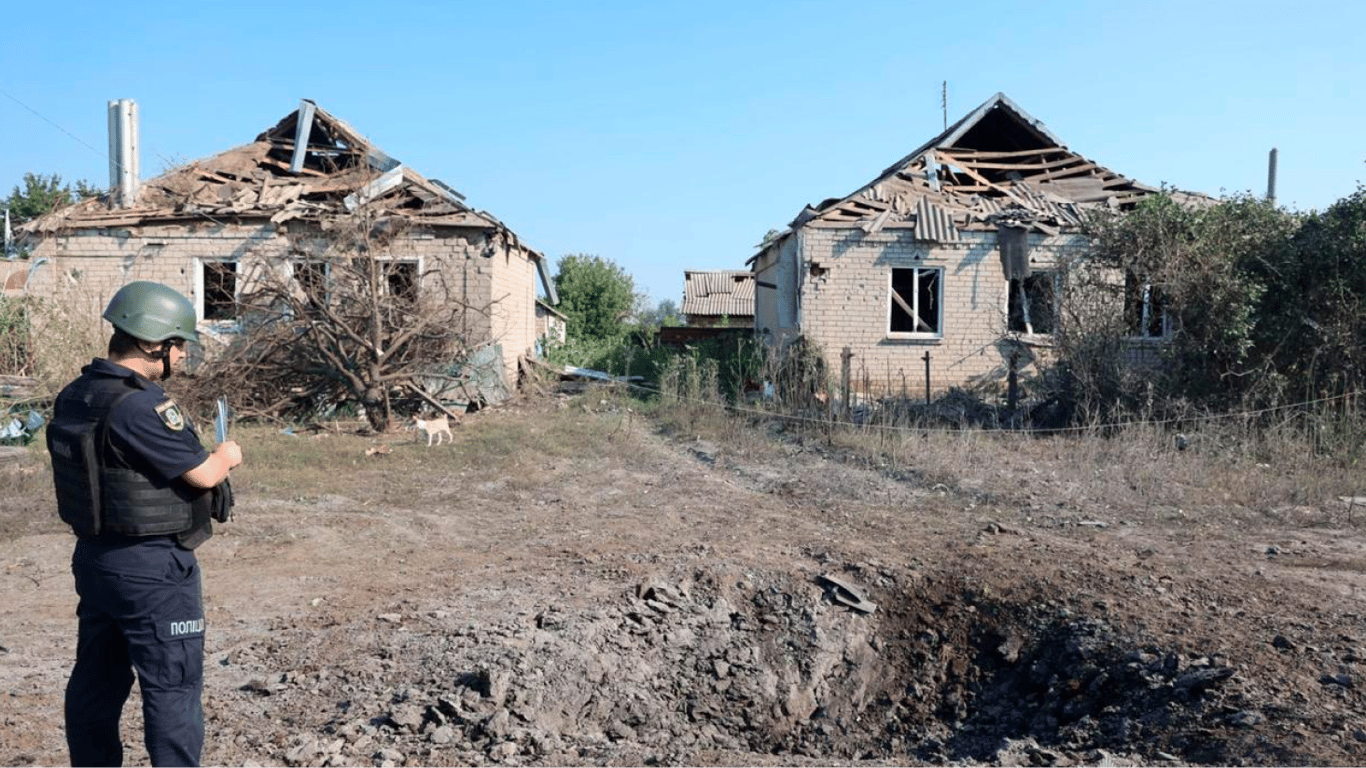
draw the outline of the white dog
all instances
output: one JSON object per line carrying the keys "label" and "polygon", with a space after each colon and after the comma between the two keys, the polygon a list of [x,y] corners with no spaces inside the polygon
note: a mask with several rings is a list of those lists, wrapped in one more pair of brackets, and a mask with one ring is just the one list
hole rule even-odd
{"label": "white dog", "polygon": [[[440,445],[442,434],[453,443],[453,435],[450,429],[447,416],[440,415],[431,419],[415,418],[415,425],[420,434],[426,432],[429,447],[433,445],[433,437],[436,441],[435,445]],[[421,434],[417,437],[421,440]]]}

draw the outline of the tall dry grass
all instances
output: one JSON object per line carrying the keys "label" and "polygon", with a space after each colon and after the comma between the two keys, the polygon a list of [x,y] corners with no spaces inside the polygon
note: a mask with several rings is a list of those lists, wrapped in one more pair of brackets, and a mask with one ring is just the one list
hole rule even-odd
{"label": "tall dry grass", "polygon": [[109,333],[108,327],[99,317],[108,298],[77,277],[64,274],[55,278],[67,283],[60,297],[22,294],[0,298],[0,360],[0,374],[32,377],[37,383],[31,398],[37,403],[49,402],[63,386],[78,375],[82,367],[105,352]]}
{"label": "tall dry grass", "polygon": [[846,405],[837,401],[838,387],[809,367],[788,361],[770,365],[767,372],[790,378],[774,382],[773,391],[795,395],[791,400],[726,400],[705,363],[680,359],[664,371],[654,416],[665,428],[732,445],[771,434],[774,422],[804,440],[824,442],[837,456],[925,485],[1045,509],[1059,502],[1071,515],[1160,520],[1189,524],[1366,525],[1366,509],[1341,502],[1341,497],[1366,497],[1366,411],[1355,398],[1248,413],[1210,413],[1171,403],[1147,403],[1141,412],[1119,417],[1117,408],[1080,426],[1046,432],[1010,429],[1020,423],[1000,416],[1000,409],[959,392],[928,407],[855,399]]}

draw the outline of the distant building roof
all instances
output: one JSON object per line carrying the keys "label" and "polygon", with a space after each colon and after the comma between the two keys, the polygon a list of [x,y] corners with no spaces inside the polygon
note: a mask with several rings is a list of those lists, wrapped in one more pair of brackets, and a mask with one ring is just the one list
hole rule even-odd
{"label": "distant building roof", "polygon": [[686,271],[684,297],[681,311],[686,316],[712,316],[753,317],[755,310],[755,281],[753,273],[746,271]]}

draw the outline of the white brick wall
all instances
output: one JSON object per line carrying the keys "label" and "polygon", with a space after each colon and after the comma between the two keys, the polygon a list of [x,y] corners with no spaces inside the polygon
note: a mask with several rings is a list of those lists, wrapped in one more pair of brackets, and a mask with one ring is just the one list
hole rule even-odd
{"label": "white brick wall", "polygon": [[[900,393],[904,385],[911,397],[923,397],[925,385],[925,353],[930,353],[931,388],[937,392],[952,386],[1005,380],[1009,355],[1017,346],[1002,341],[1006,328],[1006,282],[1004,278],[994,233],[963,233],[963,243],[931,243],[914,240],[909,230],[891,228],[870,235],[857,228],[806,227],[801,231],[799,251],[791,260],[798,269],[800,330],[823,349],[834,375],[839,376],[841,351],[848,346],[854,355],[851,365],[854,386],[861,388],[866,380],[873,393]],[[890,333],[891,306],[890,283],[893,268],[933,268],[941,270],[942,300],[940,334],[933,336]],[[1076,246],[1074,240],[1031,235],[1031,264],[1036,268],[1050,268],[1061,250]],[[775,318],[778,309],[757,311]],[[1046,354],[1046,348],[1034,347],[1033,354]],[[1027,354],[1021,361],[1025,368],[1031,360]],[[776,266],[764,271],[776,274]]]}
{"label": "white brick wall", "polygon": [[[78,302],[87,309],[91,322],[107,339],[108,327],[99,316],[118,287],[139,279],[160,282],[179,290],[202,307],[197,265],[204,260],[236,260],[241,274],[287,257],[293,252],[290,239],[272,225],[224,225],[206,222],[183,226],[151,226],[128,230],[88,230],[45,239],[34,247],[33,256],[50,260],[36,271],[26,290],[31,294]],[[395,243],[388,254],[395,259],[420,258],[423,270],[440,269],[447,288],[467,306],[462,330],[473,344],[494,340],[503,345],[506,383],[515,388],[518,357],[532,353],[535,340],[536,267],[523,250],[495,241],[491,250],[481,230],[442,230]],[[443,282],[434,275],[426,278],[423,291],[432,292]],[[306,232],[298,221],[287,226],[298,237]],[[91,355],[104,353],[102,346]]]}

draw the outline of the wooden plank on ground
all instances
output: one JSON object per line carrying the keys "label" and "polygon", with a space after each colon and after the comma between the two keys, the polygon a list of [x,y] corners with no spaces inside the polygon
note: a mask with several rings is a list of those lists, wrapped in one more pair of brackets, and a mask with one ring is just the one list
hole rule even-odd
{"label": "wooden plank on ground", "polygon": [[32,377],[9,375],[0,375],[0,397],[12,398],[16,399],[30,397],[38,385],[37,379]]}

